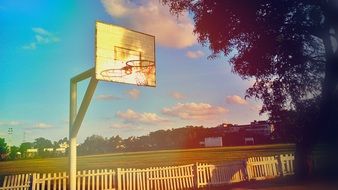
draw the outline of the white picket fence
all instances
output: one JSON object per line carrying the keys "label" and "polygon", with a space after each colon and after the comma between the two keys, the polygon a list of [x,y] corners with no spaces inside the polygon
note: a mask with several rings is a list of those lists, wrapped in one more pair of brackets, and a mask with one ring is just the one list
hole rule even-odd
{"label": "white picket fence", "polygon": [[67,183],[68,177],[65,171],[62,173],[56,173],[50,174],[52,173],[42,174],[36,174],[36,173],[31,176],[33,176],[32,181],[32,190],[51,190],[51,189],[55,190],[59,190],[66,189],[67,187]]}
{"label": "white picket fence", "polygon": [[[114,190],[116,186],[116,172],[113,170],[108,170],[88,170],[78,171],[77,176],[77,190]],[[32,183],[32,190],[62,190],[67,189],[67,184],[69,183],[68,179],[68,175],[64,171],[63,173],[33,174]]]}
{"label": "white picket fence", "polygon": [[282,176],[294,175],[294,156],[291,154],[287,154],[285,155],[276,156],[260,157],[256,157],[248,158],[247,163],[246,161],[247,166],[246,169],[247,167],[248,180],[262,180],[274,178]]}
{"label": "white picket fence", "polygon": [[235,161],[235,162],[213,165],[215,164],[204,164],[198,163],[196,164],[197,184],[197,188],[207,186],[219,185],[224,184],[228,184],[242,181],[246,180],[246,173],[245,162],[243,161]]}
{"label": "white picket fence", "polygon": [[[209,164],[199,163],[181,166],[159,167],[154,167],[142,169],[124,169],[118,168],[117,171],[111,170],[90,170],[78,171],[77,176],[77,190],[170,190],[193,189],[201,188],[252,180],[261,180],[290,175],[294,175],[294,157],[291,153],[286,155],[259,157],[253,157],[246,160],[229,162],[221,164]],[[69,182],[67,173],[61,173],[33,174],[23,174],[19,175],[5,176],[3,184],[0,190],[66,190]]]}
{"label": "white picket fence", "polygon": [[5,176],[4,179],[2,187],[0,187],[0,190],[28,190],[30,186],[30,181],[31,175],[29,174],[18,174],[20,175],[15,175]]}
{"label": "white picket fence", "polygon": [[280,170],[282,171],[281,175],[286,176],[290,175],[294,175],[295,173],[295,156],[292,154],[287,154],[285,155],[280,155],[280,161],[279,166],[280,164],[281,168]]}
{"label": "white picket fence", "polygon": [[93,170],[78,172],[77,177],[77,190],[115,190],[116,188],[116,173],[113,169],[108,170],[104,169],[105,170]]}
{"label": "white picket fence", "polygon": [[269,157],[257,157],[249,158],[247,161],[247,168],[248,180],[261,180],[278,177],[280,172],[278,169],[279,169],[278,164],[278,160],[273,156]]}
{"label": "white picket fence", "polygon": [[118,169],[117,173],[118,185],[117,183],[118,190],[167,190],[190,189],[194,188],[195,184],[194,183],[194,165],[193,164],[189,165],[169,167],[159,167],[143,169]]}

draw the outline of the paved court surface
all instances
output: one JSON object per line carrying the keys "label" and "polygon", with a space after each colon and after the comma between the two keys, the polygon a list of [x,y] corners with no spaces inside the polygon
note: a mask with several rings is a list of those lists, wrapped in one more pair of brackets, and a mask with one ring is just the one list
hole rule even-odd
{"label": "paved court surface", "polygon": [[318,179],[312,178],[314,179],[309,179],[300,181],[295,179],[279,180],[268,181],[252,182],[240,184],[237,184],[232,186],[216,188],[212,188],[212,189],[223,190],[338,190],[338,178],[329,180],[327,179]]}

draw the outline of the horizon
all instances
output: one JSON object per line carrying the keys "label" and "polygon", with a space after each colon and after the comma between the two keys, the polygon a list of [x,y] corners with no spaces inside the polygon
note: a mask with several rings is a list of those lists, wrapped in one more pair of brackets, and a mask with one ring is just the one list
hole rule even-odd
{"label": "horizon", "polygon": [[[176,129],[181,129],[191,127],[201,127],[206,129],[210,129],[220,127],[224,124],[229,125],[233,125],[230,127],[243,127],[243,128],[247,127],[248,124],[244,124],[226,123],[220,123],[219,125],[211,127],[206,127],[202,125],[189,125],[175,128],[159,129],[152,131],[146,134],[142,134],[138,136],[135,136],[121,137],[119,134],[110,136],[108,135],[105,136],[97,134],[92,134],[88,136],[84,137],[83,141],[80,141],[76,143],[81,144],[88,138],[92,136],[100,136],[104,138],[107,138],[119,136],[124,140],[125,140],[132,137],[138,138],[140,137],[149,136],[151,132],[152,133],[162,130],[167,131],[172,131]],[[41,136],[36,138],[43,138],[49,140],[51,140],[52,143],[56,142],[65,138],[67,138],[67,141],[69,141],[69,137],[67,136],[59,138],[61,139],[52,140],[48,138]],[[35,139],[32,139],[32,141],[19,142],[19,144],[13,144],[10,146],[19,146],[23,143],[34,143]],[[256,122],[263,121],[264,120],[260,120]],[[242,146],[244,145],[240,145],[238,146]],[[257,121],[255,120],[256,121],[251,121],[253,122]],[[7,144],[9,143],[7,142],[6,142]],[[258,145],[260,145],[259,143]]]}

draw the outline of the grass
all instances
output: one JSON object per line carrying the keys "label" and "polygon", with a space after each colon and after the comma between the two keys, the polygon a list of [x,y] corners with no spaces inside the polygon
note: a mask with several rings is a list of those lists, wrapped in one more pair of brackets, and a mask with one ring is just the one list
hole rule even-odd
{"label": "grass", "polygon": [[[294,145],[290,144],[277,144],[275,145],[264,145],[250,146],[230,147],[208,148],[173,150],[149,151],[108,154],[84,156],[78,157],[78,170],[124,168],[141,168],[161,166],[181,165],[194,163],[198,162],[203,163],[218,163],[227,161],[244,159],[253,156],[261,156],[281,154],[294,152]],[[0,175],[4,175],[22,173],[32,173],[63,172],[68,170],[68,157],[63,157],[61,158],[53,158],[37,159],[21,160],[0,162]]]}

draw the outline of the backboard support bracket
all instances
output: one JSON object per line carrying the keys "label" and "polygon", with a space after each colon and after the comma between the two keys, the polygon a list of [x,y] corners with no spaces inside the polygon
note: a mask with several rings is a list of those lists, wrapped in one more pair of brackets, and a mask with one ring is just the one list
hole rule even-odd
{"label": "backboard support bracket", "polygon": [[[76,190],[76,182],[77,150],[76,152],[77,146],[77,135],[80,128],[86,112],[88,108],[96,88],[98,81],[95,77],[95,68],[92,68],[74,77],[70,81],[70,104],[69,127],[69,142],[70,146],[69,159],[69,165],[70,171],[69,169],[70,190]],[[77,83],[87,79],[90,78],[90,82],[89,83],[86,91],[81,103],[79,110],[77,110]]]}

